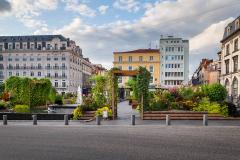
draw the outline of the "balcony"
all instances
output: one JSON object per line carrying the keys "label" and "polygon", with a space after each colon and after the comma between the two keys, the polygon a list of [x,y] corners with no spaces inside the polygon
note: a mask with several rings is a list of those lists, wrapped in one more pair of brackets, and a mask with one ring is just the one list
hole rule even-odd
{"label": "balcony", "polygon": [[68,68],[65,66],[46,66],[45,69],[51,70],[49,69],[58,70],[66,70]]}
{"label": "balcony", "polygon": [[45,76],[45,78],[58,79],[66,79],[68,77],[63,75],[62,76],[60,75],[56,76]]}

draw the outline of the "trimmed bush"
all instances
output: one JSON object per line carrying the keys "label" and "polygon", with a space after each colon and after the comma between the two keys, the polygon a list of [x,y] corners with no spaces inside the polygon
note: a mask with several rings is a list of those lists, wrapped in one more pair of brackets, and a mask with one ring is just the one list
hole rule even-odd
{"label": "trimmed bush", "polygon": [[203,87],[204,93],[208,98],[209,96],[210,101],[216,101],[221,102],[225,100],[227,95],[227,92],[225,87],[220,84],[213,84],[209,85],[206,85]]}
{"label": "trimmed bush", "polygon": [[61,95],[57,95],[55,100],[55,104],[62,105],[63,105],[63,97]]}
{"label": "trimmed bush", "polygon": [[14,112],[19,113],[30,113],[30,107],[27,105],[16,105],[14,108]]}

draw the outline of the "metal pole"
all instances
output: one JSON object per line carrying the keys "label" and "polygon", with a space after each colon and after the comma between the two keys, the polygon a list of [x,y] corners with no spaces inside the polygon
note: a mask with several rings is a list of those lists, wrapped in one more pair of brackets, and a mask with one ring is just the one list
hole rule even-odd
{"label": "metal pole", "polygon": [[171,125],[171,120],[170,115],[166,115],[166,125],[168,125],[166,126]]}
{"label": "metal pole", "polygon": [[134,125],[135,125],[135,115],[131,115],[131,124]]}
{"label": "metal pole", "polygon": [[208,126],[208,116],[209,115],[205,114],[203,116],[203,124],[204,126]]}
{"label": "metal pole", "polygon": [[97,125],[101,125],[101,121],[100,116],[96,116],[96,123]]}
{"label": "metal pole", "polygon": [[33,125],[37,125],[37,115],[32,115],[33,121]]}
{"label": "metal pole", "polygon": [[68,116],[69,115],[64,115],[64,119],[65,125],[69,125]]}
{"label": "metal pole", "polygon": [[7,125],[7,115],[3,115],[3,125]]}

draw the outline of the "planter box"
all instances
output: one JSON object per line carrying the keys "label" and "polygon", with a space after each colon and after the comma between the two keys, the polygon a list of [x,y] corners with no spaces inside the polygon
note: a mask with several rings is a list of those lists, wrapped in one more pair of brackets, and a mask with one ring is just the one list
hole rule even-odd
{"label": "planter box", "polygon": [[[202,120],[204,114],[208,114],[208,118],[208,119],[213,120],[217,120],[228,119],[230,118],[226,118],[221,115],[217,114],[209,114],[207,113],[209,112],[204,112],[186,111],[145,111],[143,114],[143,120],[164,120],[166,119],[166,115],[170,115],[171,119],[174,120]],[[231,117],[230,119],[232,119]]]}

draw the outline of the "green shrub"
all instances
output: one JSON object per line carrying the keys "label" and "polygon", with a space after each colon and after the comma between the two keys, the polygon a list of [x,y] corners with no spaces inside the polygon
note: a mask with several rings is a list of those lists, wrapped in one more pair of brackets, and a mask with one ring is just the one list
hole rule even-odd
{"label": "green shrub", "polygon": [[165,101],[158,101],[156,102],[151,102],[149,106],[144,108],[145,111],[157,111],[168,110],[168,103]]}
{"label": "green shrub", "polygon": [[182,100],[184,101],[180,101],[179,103],[182,109],[187,110],[191,110],[198,105],[197,104],[197,103],[191,100]]}
{"label": "green shrub", "polygon": [[179,104],[178,102],[172,102],[170,103],[171,109],[177,110],[178,109],[180,109]]}
{"label": "green shrub", "polygon": [[183,100],[193,100],[194,96],[194,92],[192,88],[190,87],[182,87],[178,89],[178,93]]}
{"label": "green shrub", "polygon": [[30,107],[27,105],[17,105],[14,107],[14,111],[17,113],[30,113]]}
{"label": "green shrub", "polygon": [[78,120],[83,116],[83,112],[81,106],[78,106],[75,110],[74,108],[73,115],[73,120]]}
{"label": "green shrub", "polygon": [[0,109],[5,109],[6,107],[6,103],[4,101],[0,101]]}
{"label": "green shrub", "polygon": [[211,102],[210,103],[209,98],[206,98],[206,97],[202,99],[202,102],[201,100],[197,107],[193,108],[193,111],[207,111],[209,113],[220,114],[224,116],[228,116],[228,109],[227,105],[223,104],[225,105],[222,105],[216,102]]}
{"label": "green shrub", "polygon": [[212,85],[207,85],[203,86],[203,90],[205,91],[203,91],[206,96],[209,97],[210,101],[216,101],[220,102],[225,100],[227,95],[227,92],[225,87],[220,84],[210,84]]}
{"label": "green shrub", "polygon": [[55,104],[62,105],[63,105],[63,97],[61,95],[57,95],[55,100]]}

